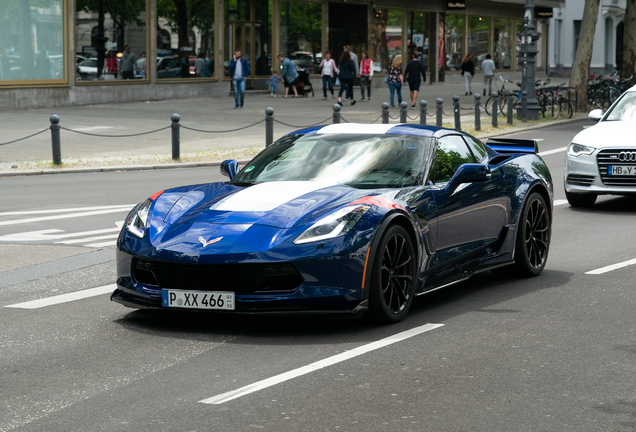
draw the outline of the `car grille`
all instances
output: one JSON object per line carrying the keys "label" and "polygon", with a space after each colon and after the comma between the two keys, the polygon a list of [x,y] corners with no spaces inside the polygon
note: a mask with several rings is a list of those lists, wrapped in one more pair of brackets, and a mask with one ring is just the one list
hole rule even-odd
{"label": "car grille", "polygon": [[303,279],[295,266],[288,263],[221,264],[191,264],[135,258],[133,262],[133,278],[138,282],[144,285],[162,288],[210,291],[230,290],[235,292],[294,291],[303,283]]}
{"label": "car grille", "polygon": [[585,175],[573,174],[569,174],[567,177],[567,183],[573,185],[585,186],[589,186],[593,183],[594,177],[595,176]]}
{"label": "car grille", "polygon": [[619,161],[618,156],[620,152],[625,151],[631,152],[635,150],[632,149],[604,149],[599,152],[597,156],[597,160],[599,171],[599,173],[604,184],[610,186],[636,186],[636,175],[632,176],[607,176],[607,170],[609,165],[621,165],[636,166],[636,162],[623,162]]}

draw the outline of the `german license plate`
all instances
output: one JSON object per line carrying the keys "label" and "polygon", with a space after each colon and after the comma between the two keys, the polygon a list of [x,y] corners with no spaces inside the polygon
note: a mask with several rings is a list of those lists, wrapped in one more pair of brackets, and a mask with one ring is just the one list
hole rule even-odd
{"label": "german license plate", "polygon": [[608,175],[617,176],[636,176],[636,165],[632,166],[626,165],[609,165],[607,171]]}
{"label": "german license plate", "polygon": [[162,292],[162,305],[165,307],[170,307],[196,309],[217,310],[235,310],[235,296],[234,292],[209,292],[195,291],[173,290],[164,289]]}

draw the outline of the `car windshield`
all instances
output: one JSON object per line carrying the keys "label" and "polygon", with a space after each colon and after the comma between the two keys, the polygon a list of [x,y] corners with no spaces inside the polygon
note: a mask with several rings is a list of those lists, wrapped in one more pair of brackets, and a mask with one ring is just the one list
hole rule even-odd
{"label": "car windshield", "polygon": [[337,134],[306,134],[285,136],[263,151],[245,167],[232,179],[231,184],[244,185],[274,181],[318,181],[344,184],[358,188],[397,188],[422,184],[431,156],[434,138],[407,135]]}
{"label": "car windshield", "polygon": [[636,92],[626,92],[623,96],[609,113],[605,119],[605,121],[636,121]]}

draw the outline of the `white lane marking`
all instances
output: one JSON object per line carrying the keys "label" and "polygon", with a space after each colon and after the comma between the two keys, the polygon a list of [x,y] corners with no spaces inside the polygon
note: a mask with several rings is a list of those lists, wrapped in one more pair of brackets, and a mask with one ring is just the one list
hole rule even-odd
{"label": "white lane marking", "polygon": [[554,200],[553,202],[553,206],[557,206],[566,204],[568,203],[567,199],[562,199],[558,200]]}
{"label": "white lane marking", "polygon": [[79,300],[112,292],[116,289],[116,283],[108,285],[94,288],[60,295],[22,303],[4,306],[10,308],[33,309],[42,308],[48,306]]}
{"label": "white lane marking", "polygon": [[567,150],[567,147],[563,147],[555,149],[541,152],[538,153],[539,156],[544,156],[553,154],[563,152]]}
{"label": "white lane marking", "polygon": [[58,244],[75,244],[89,242],[96,240],[112,239],[116,238],[120,235],[118,233],[116,234],[112,234],[85,238],[70,240],[68,240],[56,242]]}
{"label": "white lane marking", "polygon": [[636,264],[636,259],[631,259],[633,260],[630,260],[615,264],[604,267],[584,273],[586,274],[593,275],[597,275],[612,271],[621,268]]}
{"label": "white lane marking", "polygon": [[1,221],[0,226],[12,225],[35,222],[64,219],[98,215],[103,214],[113,213],[120,212],[128,212],[132,207],[124,207],[113,209],[107,209],[95,211],[82,212],[51,216],[47,216],[6,221]]}
{"label": "white lane marking", "polygon": [[98,234],[114,233],[120,231],[124,221],[116,221],[116,228],[112,228],[65,234],[52,234],[55,233],[60,233],[65,231],[57,229],[51,229],[34,231],[11,234],[3,236],[0,236],[0,241],[51,241],[74,237],[79,237],[92,236]]}
{"label": "white lane marking", "polygon": [[122,208],[131,208],[135,205],[116,205],[114,206],[104,206],[90,207],[70,208],[58,209],[42,210],[22,211],[4,212],[0,212],[0,216],[27,215],[43,214],[72,212],[100,210]]}
{"label": "white lane marking", "polygon": [[200,403],[211,404],[221,404],[229,401],[283,382],[318,370],[358,356],[369,352],[435,329],[444,325],[442,324],[426,324],[419,327],[390,336],[385,338],[319,361],[297,369],[272,377],[220,395],[201,400]]}
{"label": "white lane marking", "polygon": [[116,245],[116,241],[109,241],[107,242],[95,243],[83,245],[86,247],[91,247],[96,248],[108,246],[112,246]]}

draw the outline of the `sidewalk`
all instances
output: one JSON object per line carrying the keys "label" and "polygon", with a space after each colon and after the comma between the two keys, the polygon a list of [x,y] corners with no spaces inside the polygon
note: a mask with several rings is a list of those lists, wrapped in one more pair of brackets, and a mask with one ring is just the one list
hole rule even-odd
{"label": "sidewalk", "polygon": [[[103,105],[80,106],[51,109],[0,112],[2,124],[1,144],[43,131],[40,135],[10,144],[0,146],[0,175],[18,175],[23,172],[63,171],[112,167],[175,164],[171,157],[171,117],[173,113],[179,113],[182,126],[205,131],[220,131],[237,129],[264,120],[266,107],[274,108],[274,119],[297,127],[274,124],[274,140],[293,130],[320,122],[331,123],[334,101],[329,94],[328,100],[323,101],[321,82],[313,79],[315,96],[304,98],[273,98],[261,92],[247,93],[244,108],[235,111],[233,97],[154,101]],[[231,133],[204,133],[180,128],[180,167],[190,163],[207,164],[227,159],[248,160],[265,147],[265,124],[261,122],[255,126]],[[465,96],[463,84],[438,83],[422,85],[418,98],[417,109],[408,109],[409,121],[419,123],[419,100],[427,100],[429,116],[434,113],[437,98],[444,98],[444,113],[452,114],[452,96],[459,95],[461,107],[474,106],[474,96]],[[354,107],[343,101],[341,112],[343,121],[371,123],[380,116],[382,102],[389,102],[389,89],[384,85],[372,91],[371,101],[360,101],[360,87],[354,87],[354,97],[359,101]],[[52,167],[51,133],[48,129],[53,113],[60,117],[60,126],[82,133],[60,130],[63,167]],[[462,110],[462,122],[474,123],[474,110]],[[396,99],[396,108],[390,109],[391,123],[399,123],[399,107]],[[133,137],[116,137],[167,128],[152,134]],[[410,105],[408,85],[402,88],[402,99]],[[482,82],[473,82],[473,93],[482,93]],[[481,119],[483,127],[490,124],[490,118],[483,111]],[[452,117],[444,117],[445,126],[454,125]],[[428,117],[427,124],[435,124],[435,117]]]}

